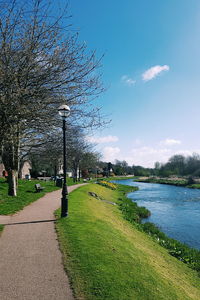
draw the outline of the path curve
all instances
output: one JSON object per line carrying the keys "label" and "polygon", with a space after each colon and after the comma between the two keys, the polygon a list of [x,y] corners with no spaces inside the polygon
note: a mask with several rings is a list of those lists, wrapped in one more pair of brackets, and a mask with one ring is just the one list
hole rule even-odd
{"label": "path curve", "polygon": [[[61,199],[61,189],[47,194],[43,197],[27,206],[21,211],[12,216],[2,218],[0,224],[10,224],[5,227],[0,238],[0,300],[6,300],[74,300],[67,276],[63,268],[61,252],[60,252],[54,225],[54,211],[60,207]],[[78,184],[67,188],[69,192],[85,184]]]}

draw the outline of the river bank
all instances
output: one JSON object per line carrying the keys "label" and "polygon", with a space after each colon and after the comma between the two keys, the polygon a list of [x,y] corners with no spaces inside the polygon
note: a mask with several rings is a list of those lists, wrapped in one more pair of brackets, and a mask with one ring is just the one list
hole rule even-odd
{"label": "river bank", "polygon": [[[132,187],[119,185],[115,190],[96,184],[89,184],[70,194],[69,209],[70,214],[69,218],[58,219],[56,226],[60,247],[63,253],[64,265],[66,270],[69,275],[76,299],[97,300],[102,300],[107,299],[112,300],[121,299],[125,300],[136,299],[152,300],[157,299],[177,299],[182,300],[187,299],[200,299],[200,279],[196,273],[185,265],[168,254],[167,250],[163,248],[141,229],[138,222],[128,220],[129,210],[128,200],[131,206],[132,201],[126,197],[127,193],[133,191]],[[123,201],[126,205],[123,208],[119,206]],[[98,198],[91,195],[98,194]]]}
{"label": "river bank", "polygon": [[188,179],[180,178],[175,179],[173,178],[164,178],[146,177],[141,177],[136,179],[133,181],[139,182],[150,183],[165,184],[170,185],[179,186],[196,189],[200,189],[200,183],[189,183]]}
{"label": "river bank", "polygon": [[[187,264],[191,268],[195,270],[200,273],[200,250],[194,249],[175,239],[168,237],[165,233],[160,230],[160,228],[153,223],[149,222],[141,223],[141,219],[147,218],[151,215],[151,211],[149,211],[146,207],[142,207],[138,206],[136,202],[133,202],[132,198],[125,197],[119,205],[125,218],[134,225],[136,225],[138,229],[146,233],[153,238],[153,240],[163,247],[167,249],[170,255],[174,256],[179,260]],[[131,192],[135,192],[138,191],[139,187],[131,187],[134,188]],[[119,184],[119,188],[124,189],[124,185],[120,186]],[[145,213],[140,215],[140,211]]]}
{"label": "river bank", "polygon": [[[179,260],[186,264],[191,268],[199,273],[199,277],[200,275],[200,251],[196,249],[194,249],[184,244],[177,240],[173,239],[169,237],[163,232],[160,229],[160,228],[153,223],[150,222],[140,223],[140,218],[136,219],[134,215],[133,203],[136,204],[129,199],[124,202],[125,206],[126,204],[126,209],[122,211],[124,215],[127,220],[135,225],[135,223],[138,223],[137,226],[138,229],[146,233],[157,243],[168,250],[169,254],[175,257]],[[147,208],[143,207],[139,207],[149,212],[149,214],[144,214],[141,218],[147,218],[151,213]]]}

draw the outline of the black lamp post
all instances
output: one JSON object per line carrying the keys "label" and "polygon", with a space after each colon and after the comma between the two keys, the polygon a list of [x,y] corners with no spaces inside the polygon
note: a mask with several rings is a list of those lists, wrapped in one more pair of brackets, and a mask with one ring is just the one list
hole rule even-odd
{"label": "black lamp post", "polygon": [[61,217],[67,217],[68,215],[68,195],[66,177],[66,119],[69,115],[70,113],[70,109],[67,105],[63,105],[58,108],[59,115],[62,117],[63,123],[63,170],[64,178],[62,191],[61,206]]}

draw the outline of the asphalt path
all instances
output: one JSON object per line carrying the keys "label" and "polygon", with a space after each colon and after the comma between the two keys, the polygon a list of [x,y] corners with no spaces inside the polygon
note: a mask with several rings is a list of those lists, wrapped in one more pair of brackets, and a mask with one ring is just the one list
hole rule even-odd
{"label": "asphalt path", "polygon": [[[70,287],[68,278],[64,270],[62,262],[62,256],[60,251],[54,224],[55,219],[54,214],[55,210],[60,207],[61,197],[61,189],[47,194],[35,202],[26,207],[18,213],[12,216],[0,216],[0,224],[7,224],[4,229],[0,239],[0,299],[3,300],[63,300],[74,300],[72,291]],[[81,184],[68,187],[69,192],[84,184]]]}

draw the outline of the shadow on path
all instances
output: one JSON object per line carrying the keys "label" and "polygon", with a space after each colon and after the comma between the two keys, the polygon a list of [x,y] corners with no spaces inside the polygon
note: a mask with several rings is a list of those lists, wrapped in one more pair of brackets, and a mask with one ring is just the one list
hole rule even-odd
{"label": "shadow on path", "polygon": [[51,220],[43,220],[29,221],[25,222],[27,221],[21,222],[12,223],[2,224],[5,225],[21,225],[26,224],[39,223],[50,222],[54,222],[57,220],[53,219]]}

